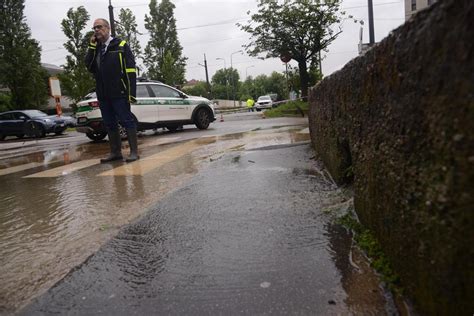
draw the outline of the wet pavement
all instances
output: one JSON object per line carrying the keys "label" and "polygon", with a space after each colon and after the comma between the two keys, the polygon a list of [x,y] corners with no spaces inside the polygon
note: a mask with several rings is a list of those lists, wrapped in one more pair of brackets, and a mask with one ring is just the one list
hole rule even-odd
{"label": "wet pavement", "polygon": [[10,314],[39,294],[45,293],[23,310],[22,314],[237,314],[346,314],[350,313],[377,314],[394,313],[393,305],[363,256],[352,246],[351,237],[345,229],[333,224],[334,215],[351,207],[353,201],[338,188],[312,158],[305,120],[268,120],[219,123],[207,131],[186,130],[181,133],[149,135],[140,138],[141,160],[132,164],[98,164],[98,158],[107,152],[107,143],[76,143],[72,146],[32,153],[0,161],[0,178],[2,182],[0,222],[1,265],[0,314]]}
{"label": "wet pavement", "polygon": [[[377,315],[384,314],[389,307],[377,282],[361,285],[353,281],[363,270],[350,264],[351,238],[345,230],[333,224],[334,214],[331,210],[334,205],[348,205],[347,197],[342,193],[310,158],[313,154],[309,143],[298,144],[263,147],[226,154],[203,170],[188,183],[167,196],[140,219],[124,228],[93,256],[25,310],[22,314],[107,314],[111,315],[148,314],[198,315],[205,314],[305,314],[322,315],[359,313]],[[357,296],[365,297],[364,301],[357,300]]]}
{"label": "wet pavement", "polygon": [[[146,134],[138,139],[142,158],[133,171],[138,175],[128,174],[121,162],[108,165],[100,165],[98,159],[109,151],[107,142],[92,143],[83,134],[73,133],[59,137],[49,137],[40,140],[30,139],[19,140],[11,139],[0,143],[0,271],[0,314],[10,314],[65,276],[71,268],[81,263],[105,242],[115,235],[120,227],[147,211],[147,208],[194,175],[201,166],[219,157],[226,151],[250,145],[254,142],[294,142],[298,140],[294,128],[302,129],[308,120],[294,119],[256,120],[247,121],[236,116],[230,121],[214,123],[206,132],[190,127],[179,133],[158,132]],[[120,170],[122,175],[114,175],[115,169]]]}

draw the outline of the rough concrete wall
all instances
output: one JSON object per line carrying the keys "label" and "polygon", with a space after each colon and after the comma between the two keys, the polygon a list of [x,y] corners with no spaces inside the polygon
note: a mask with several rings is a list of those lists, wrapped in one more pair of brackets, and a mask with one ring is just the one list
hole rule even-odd
{"label": "rough concrete wall", "polygon": [[474,0],[446,0],[437,2],[430,8],[419,13],[364,56],[354,59],[340,71],[325,79],[310,91],[310,129],[313,146],[338,183],[353,182],[355,207],[360,220],[375,233],[400,276],[403,285],[422,314],[457,315],[474,313],[474,88]]}

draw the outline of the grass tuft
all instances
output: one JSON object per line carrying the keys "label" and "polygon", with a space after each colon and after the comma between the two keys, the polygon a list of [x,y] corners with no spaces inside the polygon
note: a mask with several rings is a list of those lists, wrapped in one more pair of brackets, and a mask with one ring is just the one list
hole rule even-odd
{"label": "grass tuft", "polygon": [[371,266],[382,276],[382,280],[386,283],[389,289],[397,293],[403,293],[402,289],[400,285],[400,280],[398,275],[394,271],[389,260],[383,252],[382,248],[375,237],[370,231],[370,230],[364,227],[356,220],[352,214],[349,213],[337,219],[337,223],[342,225],[351,230],[354,234],[354,239],[359,247],[364,251],[371,261]]}
{"label": "grass tuft", "polygon": [[309,105],[308,102],[300,101],[291,101],[286,103],[282,104],[277,107],[272,109],[266,110],[265,115],[268,117],[273,117],[294,116],[301,116],[301,110],[302,112],[307,113],[309,109]]}

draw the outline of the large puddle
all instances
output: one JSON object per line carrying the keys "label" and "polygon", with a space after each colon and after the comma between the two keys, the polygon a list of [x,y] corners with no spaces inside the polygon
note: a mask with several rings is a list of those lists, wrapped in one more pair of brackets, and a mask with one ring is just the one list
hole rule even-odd
{"label": "large puddle", "polygon": [[0,160],[0,284],[0,314],[12,313],[46,290],[68,273],[70,269],[82,262],[118,231],[120,227],[145,213],[147,209],[168,193],[186,182],[200,169],[229,151],[255,148],[265,146],[309,141],[309,133],[300,133],[302,128],[287,127],[221,136],[208,137],[175,143],[176,137],[140,137],[141,158],[137,163],[126,165],[120,163],[101,165],[97,159],[108,152],[108,143],[87,144],[67,149],[42,152],[7,160]]}

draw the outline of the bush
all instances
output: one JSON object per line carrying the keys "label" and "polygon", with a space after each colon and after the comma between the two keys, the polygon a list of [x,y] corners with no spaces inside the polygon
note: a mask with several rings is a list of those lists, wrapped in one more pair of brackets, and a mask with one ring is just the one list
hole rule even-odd
{"label": "bush", "polygon": [[4,93],[0,93],[0,112],[2,112],[7,111],[12,109],[11,100],[11,96],[8,94]]}
{"label": "bush", "polygon": [[266,111],[265,114],[268,117],[295,116],[302,116],[302,113],[307,113],[309,109],[309,106],[308,102],[302,101],[291,101],[286,103],[278,105],[277,107]]}

